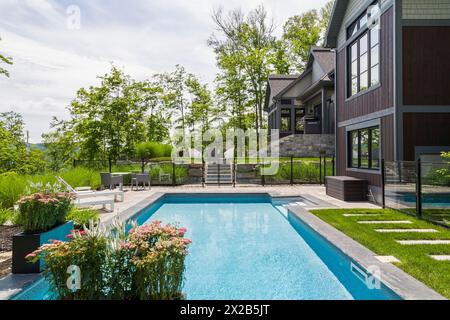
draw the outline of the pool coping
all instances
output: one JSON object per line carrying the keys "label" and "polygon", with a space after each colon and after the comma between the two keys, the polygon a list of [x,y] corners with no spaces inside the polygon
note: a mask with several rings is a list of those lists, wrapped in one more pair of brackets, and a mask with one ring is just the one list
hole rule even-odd
{"label": "pool coping", "polygon": [[305,223],[312,229],[343,253],[362,267],[367,270],[375,267],[379,268],[381,276],[381,282],[403,299],[406,300],[447,300],[447,299],[415,278],[391,263],[383,263],[376,259],[377,254],[362,245],[305,209],[298,207],[288,207],[288,211]]}

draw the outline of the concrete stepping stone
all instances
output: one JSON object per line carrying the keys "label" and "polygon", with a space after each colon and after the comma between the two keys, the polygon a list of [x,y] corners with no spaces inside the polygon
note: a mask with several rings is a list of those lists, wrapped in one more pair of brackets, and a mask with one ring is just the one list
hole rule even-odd
{"label": "concrete stepping stone", "polygon": [[450,240],[397,240],[398,243],[402,245],[450,245]]}
{"label": "concrete stepping stone", "polygon": [[412,222],[407,220],[398,220],[396,221],[359,221],[356,223],[361,224],[412,224]]}
{"label": "concrete stepping stone", "polygon": [[438,231],[434,229],[377,229],[374,231],[381,233],[437,233]]}
{"label": "concrete stepping stone", "polygon": [[379,216],[382,214],[343,214],[344,217],[368,217]]}
{"label": "concrete stepping stone", "polygon": [[375,256],[376,259],[383,263],[400,263],[400,260],[393,256]]}
{"label": "concrete stepping stone", "polygon": [[440,261],[450,261],[450,255],[431,255],[429,256],[435,260]]}

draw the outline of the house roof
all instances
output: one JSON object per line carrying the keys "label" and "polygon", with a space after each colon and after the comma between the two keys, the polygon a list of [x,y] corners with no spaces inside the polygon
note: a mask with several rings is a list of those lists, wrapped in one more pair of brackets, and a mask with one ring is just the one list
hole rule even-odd
{"label": "house roof", "polygon": [[336,48],[337,44],[338,33],[339,33],[346,11],[348,4],[348,0],[335,0],[334,6],[332,12],[330,22],[326,34],[324,47],[329,48]]}
{"label": "house roof", "polygon": [[299,77],[299,75],[270,75],[268,79],[267,89],[266,94],[266,105],[265,107],[267,108],[272,104],[273,100],[273,98],[277,96],[287,87]]}
{"label": "house roof", "polygon": [[[335,52],[332,50],[328,48],[315,47],[311,49],[311,54],[316,61],[318,62],[322,69],[325,74],[327,75],[332,72],[335,68]],[[310,58],[311,63],[313,59]]]}

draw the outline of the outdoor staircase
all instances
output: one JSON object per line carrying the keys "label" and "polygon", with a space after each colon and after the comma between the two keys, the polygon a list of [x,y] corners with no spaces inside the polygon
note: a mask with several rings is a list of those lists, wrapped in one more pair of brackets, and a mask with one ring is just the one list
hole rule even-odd
{"label": "outdoor staircase", "polygon": [[232,174],[232,166],[229,164],[206,164],[205,167],[205,181],[206,185],[230,185],[233,183]]}

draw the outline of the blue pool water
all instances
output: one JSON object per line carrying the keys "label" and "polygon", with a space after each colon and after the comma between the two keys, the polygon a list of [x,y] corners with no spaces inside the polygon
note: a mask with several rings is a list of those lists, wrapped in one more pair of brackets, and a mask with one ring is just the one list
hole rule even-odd
{"label": "blue pool water", "polygon": [[[158,220],[168,223],[176,223],[188,229],[186,237],[193,239],[187,258],[184,291],[189,299],[195,300],[212,299],[286,300],[315,299],[399,299],[394,293],[384,286],[379,289],[370,290],[362,280],[352,271],[351,260],[298,219],[279,210],[280,202],[273,204],[268,196],[193,197],[167,196],[138,215],[137,219],[140,224]],[[44,282],[16,297],[20,299],[43,299],[45,291]]]}

